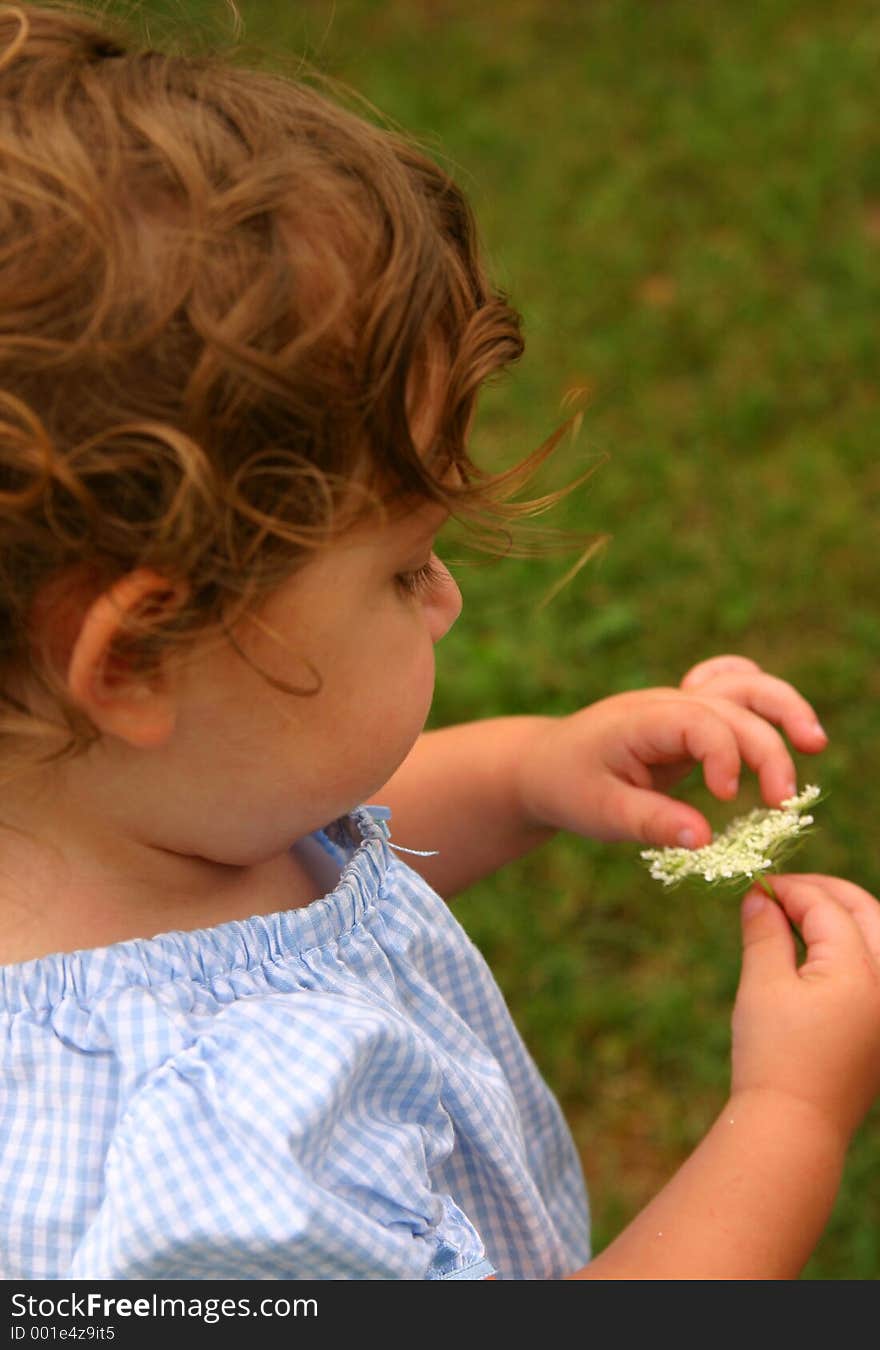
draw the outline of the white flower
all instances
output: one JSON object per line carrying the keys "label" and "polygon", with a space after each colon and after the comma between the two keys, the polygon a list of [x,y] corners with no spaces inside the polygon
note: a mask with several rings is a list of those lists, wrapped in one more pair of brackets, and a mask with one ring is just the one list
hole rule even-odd
{"label": "white flower", "polygon": [[818,786],[808,786],[800,794],[784,801],[778,809],[756,809],[734,820],[708,846],[693,850],[674,847],[644,850],[640,856],[649,862],[651,876],[668,887],[693,877],[712,883],[748,879],[773,867],[814,821],[812,815],[804,814],[806,808],[820,798]]}

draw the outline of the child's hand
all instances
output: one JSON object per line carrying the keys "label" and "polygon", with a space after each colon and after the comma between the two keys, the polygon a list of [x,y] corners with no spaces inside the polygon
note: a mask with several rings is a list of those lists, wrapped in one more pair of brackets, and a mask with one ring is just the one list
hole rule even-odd
{"label": "child's hand", "polygon": [[[779,906],[757,889],[750,891],[743,906],[744,955],[742,973],[733,1019],[733,1093],[769,1092],[796,1099],[816,1109],[844,1145],[880,1091],[880,904],[858,885],[828,876],[790,874],[771,878]],[[806,959],[798,969],[795,944],[785,916],[797,926],[807,947]]]}
{"label": "child's hand", "polygon": [[713,829],[698,810],[665,794],[665,790],[700,762],[707,787],[722,801],[736,797],[742,760],[757,773],[765,803],[773,808],[798,791],[793,759],[774,724],[783,727],[795,749],[812,754],[824,748],[826,740],[812,708],[790,685],[761,671],[753,662],[739,657],[720,657],[691,669],[680,688],[660,688],[615,695],[565,718],[542,722],[519,766],[518,789],[526,817],[530,824],[549,826],[608,841],[630,839],[658,846],[700,847],[710,842]]}
{"label": "child's hand", "polygon": [[[737,655],[727,654],[708,659],[691,668],[682,679],[679,687],[688,692],[699,691],[702,697],[726,698],[783,727],[794,747],[809,754],[825,749],[827,736],[810,704],[788,683],[765,673],[754,661]],[[669,766],[655,775],[666,787],[674,784],[693,767],[692,762],[679,766]]]}

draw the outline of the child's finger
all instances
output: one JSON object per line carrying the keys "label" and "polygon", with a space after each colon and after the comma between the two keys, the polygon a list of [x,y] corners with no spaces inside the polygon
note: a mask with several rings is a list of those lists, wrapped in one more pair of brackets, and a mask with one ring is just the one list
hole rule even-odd
{"label": "child's finger", "polygon": [[[739,753],[748,765],[758,776],[763,798],[768,805],[778,807],[782,801],[794,795],[797,790],[797,777],[794,762],[781,736],[769,722],[755,713],[728,700],[700,697],[704,707],[725,724],[736,743]],[[707,787],[723,800],[732,794],[717,790],[714,766],[704,763],[704,775]]]}
{"label": "child's finger", "polygon": [[754,713],[727,700],[680,696],[663,703],[662,709],[655,703],[647,709],[644,722],[634,721],[627,740],[628,749],[645,764],[664,765],[690,760],[702,764],[704,779],[709,790],[721,800],[731,800],[738,793],[740,768],[743,759],[758,775],[764,800],[773,807],[796,793],[796,773],[793,761],[781,736],[772,725]]}
{"label": "child's finger", "polygon": [[712,829],[705,817],[694,808],[673,798],[646,788],[636,787],[613,778],[603,789],[603,806],[607,818],[615,822],[614,831],[603,834],[603,838],[630,839],[657,847],[702,847],[711,841]]}
{"label": "child's finger", "polygon": [[849,912],[835,900],[824,886],[805,881],[799,876],[788,875],[782,878],[773,877],[774,893],[789,919],[796,925],[807,947],[806,959],[801,967],[801,974],[806,976],[838,970],[843,966],[862,974],[866,964],[873,964],[859,926]]}
{"label": "child's finger", "polygon": [[[732,705],[724,705],[721,716],[706,702],[692,698],[653,702],[645,711],[644,719],[632,721],[626,743],[629,752],[645,765],[669,765],[689,761],[702,764],[705,781],[710,791],[723,800],[732,799],[738,790],[741,761],[741,741],[747,742],[749,752],[753,757],[766,758],[766,748],[759,750],[754,729],[747,726],[743,732],[737,734],[732,724],[752,718],[757,724],[760,720]],[[767,732],[776,738],[782,751],[784,747],[777,733],[767,726]]]}
{"label": "child's finger", "polygon": [[680,688],[687,690],[695,690],[707,681],[715,678],[716,676],[729,673],[760,672],[761,668],[753,660],[733,654],[725,654],[704,660],[690,669],[680,682]]}
{"label": "child's finger", "polygon": [[826,747],[828,738],[819,722],[815,711],[793,686],[782,680],[761,672],[725,671],[703,684],[703,695],[730,700],[750,710],[777,726],[781,726],[795,747],[805,753],[817,753]]}
{"label": "child's finger", "polygon": [[794,939],[781,908],[758,887],[752,887],[745,896],[741,908],[743,951],[741,984],[769,981],[795,973],[797,968],[797,955]]}
{"label": "child's finger", "polygon": [[880,904],[875,897],[861,887],[845,879],[817,874],[784,874],[773,878],[774,891],[782,897],[791,893],[796,898],[799,884],[811,885],[823,891],[849,914],[859,930],[863,941],[875,962],[880,966]]}

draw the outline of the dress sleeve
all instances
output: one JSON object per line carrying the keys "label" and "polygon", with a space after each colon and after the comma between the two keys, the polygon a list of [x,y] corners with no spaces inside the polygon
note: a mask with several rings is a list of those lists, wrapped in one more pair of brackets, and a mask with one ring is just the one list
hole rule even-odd
{"label": "dress sleeve", "polygon": [[304,991],[295,996],[232,1002],[193,1044],[173,1056],[143,1083],[118,1123],[107,1156],[103,1189],[66,1276],[73,1279],[230,1280],[376,1279],[479,1279],[494,1273],[479,1234],[451,1196],[432,1185],[432,1176],[453,1147],[452,1125],[440,1099],[440,1076],[411,1026],[397,1014],[351,997]]}

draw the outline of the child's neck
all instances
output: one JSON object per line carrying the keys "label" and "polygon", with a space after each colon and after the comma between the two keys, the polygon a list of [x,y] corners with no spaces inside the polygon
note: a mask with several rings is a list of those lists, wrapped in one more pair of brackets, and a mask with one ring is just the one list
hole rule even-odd
{"label": "child's neck", "polygon": [[147,938],[175,929],[190,930],[307,905],[327,891],[329,878],[317,874],[308,861],[308,851],[294,848],[250,867],[233,867],[138,844],[122,845],[115,839],[113,855],[92,855],[74,848],[52,849],[0,830],[0,965],[14,964],[55,953],[98,947],[135,938]]}

